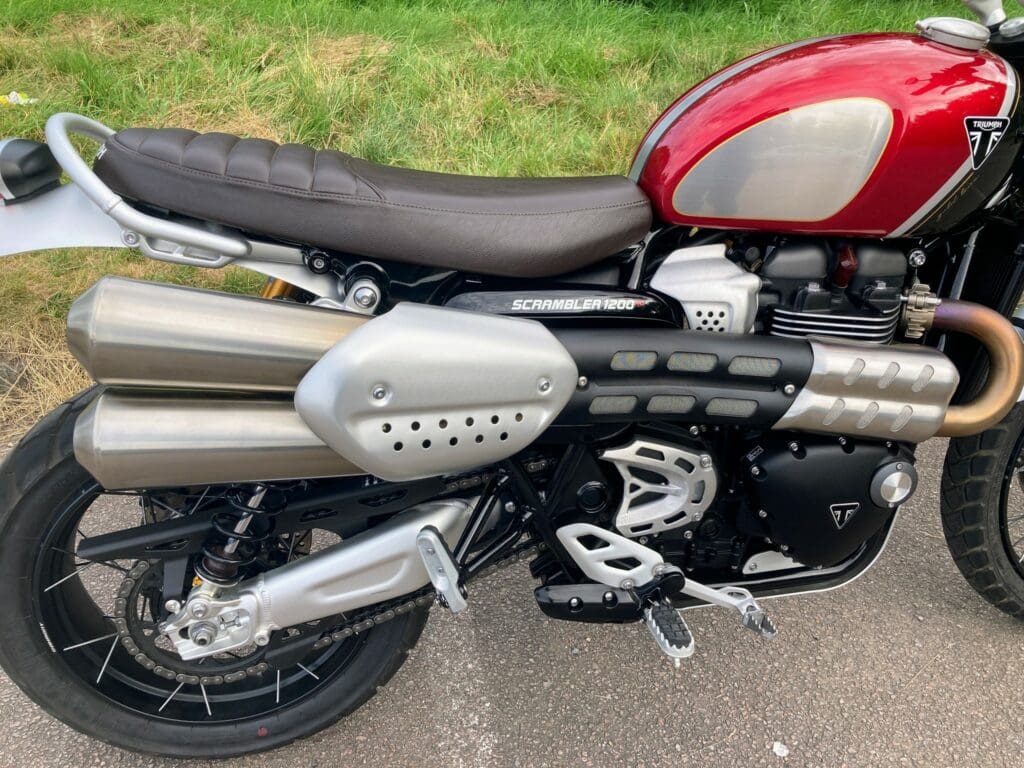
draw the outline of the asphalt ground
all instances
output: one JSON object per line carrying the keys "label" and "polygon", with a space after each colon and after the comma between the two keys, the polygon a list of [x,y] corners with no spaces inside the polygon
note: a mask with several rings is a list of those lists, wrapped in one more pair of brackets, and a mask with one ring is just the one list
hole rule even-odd
{"label": "asphalt ground", "polygon": [[5,678],[0,681],[0,762],[4,766],[294,766],[711,766],[1019,766],[1024,751],[1024,626],[985,604],[962,579],[946,550],[939,523],[938,489],[944,442],[932,441],[919,450],[922,483],[914,500],[903,510],[892,539],[876,566],[854,583],[837,591],[767,602],[781,633],[774,641],[762,641],[720,609],[695,610],[686,615],[697,640],[697,651],[678,671],[658,652],[642,625],[598,626],[547,620],[533,602],[531,580],[523,565],[507,569],[473,586],[470,610],[456,618],[435,608],[418,647],[390,684],[353,716],[318,735],[272,753],[211,764],[148,759],[89,740],[45,715]]}

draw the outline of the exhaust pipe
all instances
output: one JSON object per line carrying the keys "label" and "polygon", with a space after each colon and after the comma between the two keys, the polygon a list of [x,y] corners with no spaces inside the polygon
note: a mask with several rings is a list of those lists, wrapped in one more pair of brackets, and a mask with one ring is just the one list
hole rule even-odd
{"label": "exhaust pipe", "polygon": [[965,404],[948,407],[938,436],[957,437],[980,433],[1001,421],[1016,403],[1024,386],[1024,345],[1014,326],[996,311],[978,304],[955,300],[943,300],[935,309],[931,327],[944,331],[966,333],[981,342],[987,352],[990,366],[984,387],[976,398]]}
{"label": "exhaust pipe", "polygon": [[68,317],[67,340],[72,353],[98,383],[117,386],[276,392],[292,392],[308,369],[336,342],[369,319],[357,314],[289,303],[106,276],[73,303]]}
{"label": "exhaust pipe", "polygon": [[235,483],[263,480],[282,480],[366,474],[332,450],[310,431],[289,401],[135,395],[104,392],[77,418],[73,440],[76,459],[107,490]]}

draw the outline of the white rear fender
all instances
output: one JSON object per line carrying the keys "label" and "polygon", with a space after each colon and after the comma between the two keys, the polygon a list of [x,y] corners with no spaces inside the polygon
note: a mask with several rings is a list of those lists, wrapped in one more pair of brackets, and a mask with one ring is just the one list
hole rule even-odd
{"label": "white rear fender", "polygon": [[0,206],[0,257],[33,251],[61,248],[88,247],[127,247],[122,240],[122,228],[89,200],[77,185],[69,183],[26,201]]}

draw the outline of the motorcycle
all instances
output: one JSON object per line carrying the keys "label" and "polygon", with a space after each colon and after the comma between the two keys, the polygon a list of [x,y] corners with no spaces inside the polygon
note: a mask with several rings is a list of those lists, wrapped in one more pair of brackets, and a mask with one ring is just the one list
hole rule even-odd
{"label": "motorcycle", "polygon": [[[777,635],[765,599],[835,589],[859,577],[880,557],[901,508],[918,486],[914,447],[935,435],[950,438],[942,480],[942,519],[950,551],[968,582],[997,609],[1024,619],[1024,518],[1014,503],[1024,464],[1024,324],[1013,316],[1024,292],[1023,18],[1007,20],[998,1],[969,0],[980,21],[937,17],[918,22],[917,33],[842,35],[781,45],[733,64],[691,89],[665,111],[643,138],[627,178],[523,179],[474,178],[380,166],[337,151],[173,128],[112,128],[67,112],[48,119],[45,141],[0,141],[0,255],[53,248],[123,246],[164,262],[215,269],[233,264],[268,277],[260,298],[106,276],[75,302],[68,315],[68,347],[97,383],[43,418],[6,457],[0,477],[0,663],[21,689],[49,713],[90,736],[136,751],[172,756],[221,757],[265,750],[314,733],[356,710],[394,675],[421,633],[432,605],[458,613],[471,605],[473,580],[512,562],[528,562],[539,609],[553,619],[601,623],[644,622],[654,643],[677,665],[696,650],[684,610],[716,606],[764,639]],[[71,136],[100,144],[91,164],[79,154]]]}

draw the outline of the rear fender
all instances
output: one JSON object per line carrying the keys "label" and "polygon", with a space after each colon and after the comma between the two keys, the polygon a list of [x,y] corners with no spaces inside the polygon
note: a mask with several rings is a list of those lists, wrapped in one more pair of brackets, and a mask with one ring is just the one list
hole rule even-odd
{"label": "rear fender", "polygon": [[0,206],[0,257],[33,251],[61,248],[88,247],[127,247],[122,240],[122,229],[114,220],[105,214],[73,183],[69,183],[25,201]]}

